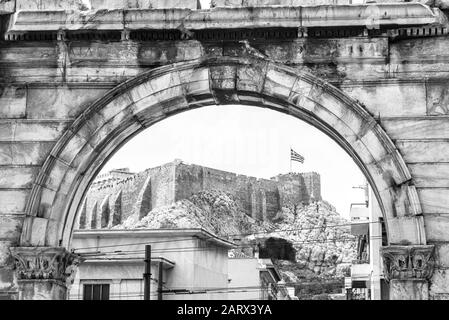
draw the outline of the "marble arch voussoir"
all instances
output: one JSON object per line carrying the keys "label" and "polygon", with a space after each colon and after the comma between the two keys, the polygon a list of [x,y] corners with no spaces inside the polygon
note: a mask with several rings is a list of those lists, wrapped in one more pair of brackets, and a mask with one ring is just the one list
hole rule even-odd
{"label": "marble arch voussoir", "polygon": [[[156,122],[162,120],[175,113],[198,107],[217,104],[245,104],[271,108],[305,120],[327,133],[349,153],[359,165],[373,186],[378,197],[387,223],[387,233],[394,233],[392,244],[405,242],[419,245],[427,243],[422,220],[418,217],[421,211],[416,189],[410,183],[410,173],[395,145],[375,120],[362,106],[339,90],[314,76],[268,60],[250,57],[220,57],[164,66],[141,74],[115,88],[91,105],[79,116],[56,144],[35,181],[27,207],[28,220],[36,217],[49,220],[45,225],[26,220],[21,239],[22,245],[69,246],[77,209],[81,205],[85,190],[103,164],[119,147],[136,134]],[[408,217],[405,225],[398,221],[399,217]],[[45,235],[37,236],[37,232],[42,233],[45,229]]]}

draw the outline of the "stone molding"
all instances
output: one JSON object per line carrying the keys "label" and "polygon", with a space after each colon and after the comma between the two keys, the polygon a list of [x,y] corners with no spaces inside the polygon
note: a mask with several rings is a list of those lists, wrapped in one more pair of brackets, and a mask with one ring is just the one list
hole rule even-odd
{"label": "stone molding", "polygon": [[249,28],[285,27],[289,28],[338,27],[365,27],[369,24],[381,26],[389,26],[394,25],[401,26],[439,24],[444,23],[444,14],[438,9],[433,9],[418,3],[391,3],[372,6],[368,4],[352,5],[348,6],[342,5],[332,6],[330,11],[328,6],[302,6],[258,7],[253,8],[241,7],[220,7],[202,10],[194,10],[182,8],[160,9],[94,10],[85,12],[66,10],[54,10],[40,11],[24,10],[16,12],[13,20],[9,26],[7,33],[39,31],[78,30],[130,30],[149,29],[166,30],[170,29],[193,30]]}
{"label": "stone molding", "polygon": [[389,246],[380,248],[383,259],[385,277],[387,281],[394,280],[429,280],[433,274],[435,262],[434,251],[434,245],[412,245],[408,246]]}
{"label": "stone molding", "polygon": [[79,255],[69,252],[63,247],[58,248],[52,247],[15,247],[10,248],[11,254],[14,259],[15,272],[18,280],[56,280],[68,285],[72,284],[77,267],[82,262],[82,258]]}

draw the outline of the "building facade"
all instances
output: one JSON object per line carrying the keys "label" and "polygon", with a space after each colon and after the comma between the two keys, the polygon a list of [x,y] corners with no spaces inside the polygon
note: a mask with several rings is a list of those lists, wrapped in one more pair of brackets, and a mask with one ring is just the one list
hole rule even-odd
{"label": "building facade", "polygon": [[[273,263],[271,259],[260,259],[256,257],[236,257],[228,259],[229,285],[228,300],[292,300],[291,293],[286,286],[277,268]],[[294,289],[293,296],[294,298]]]}
{"label": "building facade", "polygon": [[351,233],[357,237],[357,259],[352,262],[351,271],[351,277],[345,280],[347,294],[347,298],[351,300],[389,300],[389,290],[387,282],[383,272],[383,262],[379,249],[387,243],[385,227],[380,208],[371,188],[367,183],[365,187],[366,201],[363,203],[355,203],[351,204],[350,214],[351,222]]}
{"label": "building facade", "polygon": [[141,300],[144,296],[144,286],[143,275],[145,268],[145,245],[151,245],[151,277],[150,300],[182,300],[213,299],[226,300],[228,284],[228,250],[236,246],[232,243],[220,238],[202,229],[140,229],[138,230],[78,230],[74,232],[73,245],[76,252],[82,256],[84,260],[79,267],[70,290],[69,299],[100,300]]}

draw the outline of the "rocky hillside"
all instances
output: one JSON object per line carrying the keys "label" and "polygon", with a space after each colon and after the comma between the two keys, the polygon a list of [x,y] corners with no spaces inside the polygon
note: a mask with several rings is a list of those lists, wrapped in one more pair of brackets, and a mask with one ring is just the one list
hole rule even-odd
{"label": "rocky hillside", "polygon": [[222,237],[244,233],[251,233],[255,231],[264,231],[258,225],[256,221],[240,210],[231,195],[218,191],[204,191],[194,195],[188,199],[178,201],[171,205],[155,208],[139,221],[135,216],[130,216],[123,224],[115,226],[114,229],[165,228],[202,228]]}
{"label": "rocky hillside", "polygon": [[325,202],[318,202],[305,206],[297,205],[283,208],[271,222],[260,222],[253,219],[238,207],[232,196],[220,191],[203,191],[185,200],[179,201],[169,206],[155,208],[139,221],[133,215],[121,225],[114,227],[118,229],[149,228],[202,228],[218,235],[239,243],[244,249],[229,253],[232,255],[251,254],[247,249],[254,248],[258,245],[263,249],[267,249],[268,239],[273,243],[278,239],[283,239],[288,241],[290,249],[289,258],[280,259],[277,263],[285,280],[289,282],[296,282],[302,279],[321,279],[342,277],[348,272],[351,260],[355,259],[356,243],[350,232],[349,221],[344,219],[336,212],[334,207]]}

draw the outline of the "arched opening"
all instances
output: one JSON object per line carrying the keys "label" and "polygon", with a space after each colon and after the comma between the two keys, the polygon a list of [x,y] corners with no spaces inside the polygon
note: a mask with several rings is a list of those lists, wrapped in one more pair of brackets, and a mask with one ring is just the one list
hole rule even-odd
{"label": "arched opening", "polygon": [[[356,201],[368,218],[369,209],[364,192],[353,186],[364,186],[365,178],[353,161],[333,140],[315,128],[291,116],[268,109],[234,105],[210,106],[175,115],[146,129],[121,148],[105,165],[90,187],[78,213],[79,227],[76,223],[70,247],[87,260],[80,265],[70,292],[70,299],[91,298],[91,289],[99,281],[110,287],[109,295],[111,299],[138,299],[143,297],[142,287],[137,284],[143,269],[143,243],[151,244],[155,261],[161,257],[175,263],[162,276],[164,283],[162,299],[199,298],[216,299],[260,299],[267,291],[270,283],[275,287],[287,286],[292,294],[297,287],[310,286],[308,290],[298,290],[299,299],[310,299],[319,294],[323,297],[341,297],[350,263],[372,251],[366,245],[357,250],[359,239],[351,234],[350,205]],[[215,256],[215,245],[211,241],[205,248],[191,244],[179,233],[192,228],[201,228],[236,245],[227,252],[220,252],[220,258]],[[154,300],[158,291],[156,283],[159,273],[155,262],[152,267]],[[134,273],[121,274],[120,269],[130,270],[131,262],[124,263],[125,258],[136,259]],[[291,161],[291,148],[297,151],[305,158],[303,162]],[[192,265],[202,273],[201,280],[189,271]],[[370,235],[370,244],[380,245],[379,237]],[[357,266],[368,267],[369,255]],[[156,233],[170,235],[170,239],[156,238]],[[278,273],[283,278],[281,285],[274,279]],[[268,267],[258,269],[255,264],[260,262]],[[217,267],[217,261],[228,270]],[[181,288],[193,293],[180,293]],[[266,282],[258,288],[261,278]],[[216,273],[213,278],[205,275],[210,273]],[[366,292],[371,285],[370,281],[365,287]],[[365,220],[359,222],[369,227]],[[109,219],[109,225],[102,224]],[[201,259],[195,252],[201,252]],[[188,264],[184,261],[196,261]]]}
{"label": "arched opening", "polygon": [[395,146],[375,119],[359,104],[332,86],[309,74],[265,60],[252,57],[223,57],[166,66],[152,70],[118,86],[88,108],[72,125],[58,142],[47,159],[34,185],[27,207],[27,216],[21,238],[21,246],[58,246],[69,247],[77,211],[88,187],[105,162],[127,141],[146,128],[174,114],[209,105],[240,104],[268,108],[294,116],[316,127],[334,139],[353,159],[364,173],[373,189],[385,220],[390,244],[426,244],[420,204],[407,167]]}

